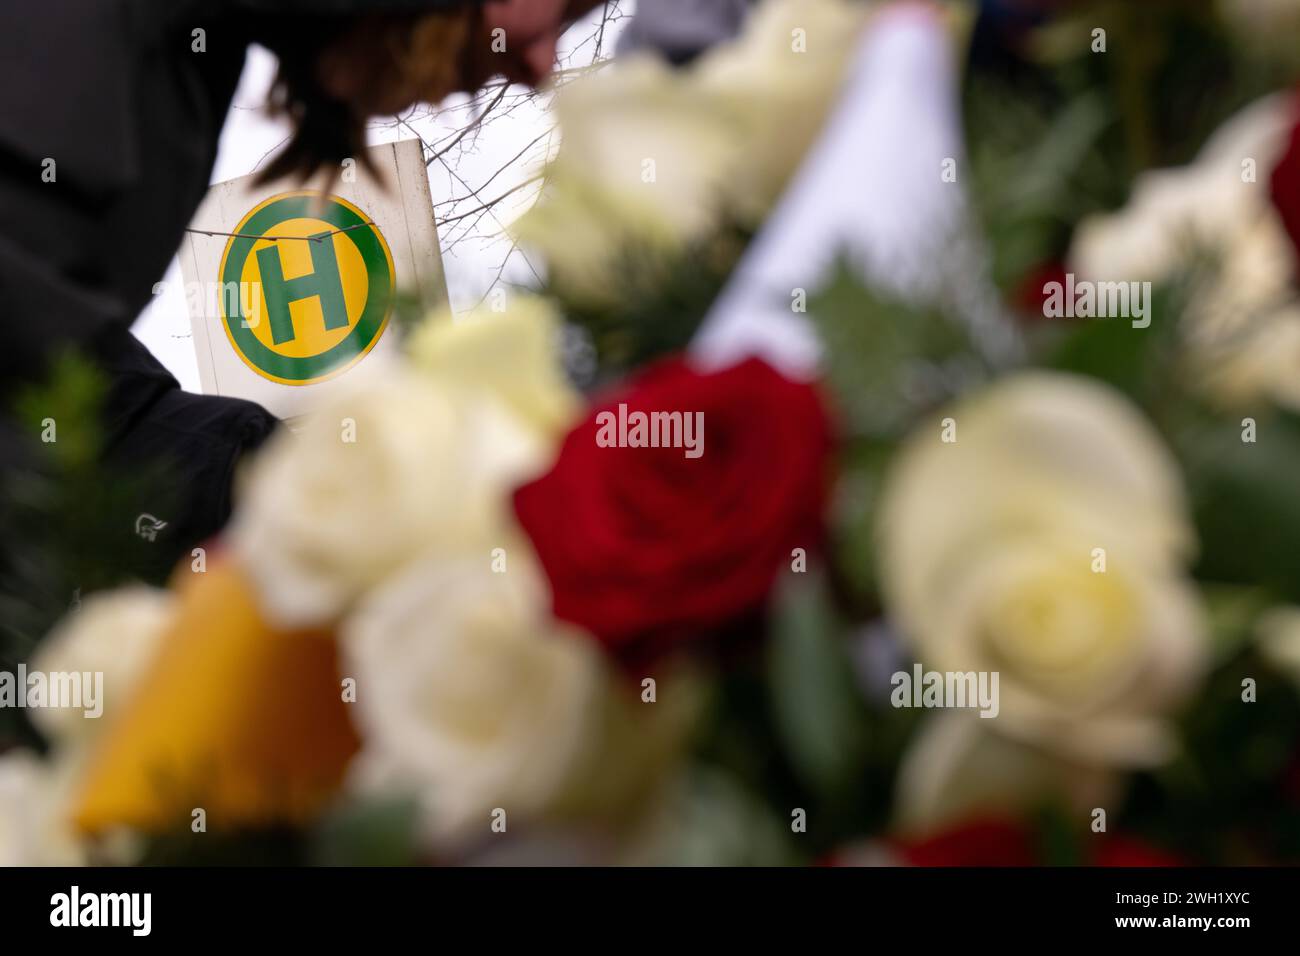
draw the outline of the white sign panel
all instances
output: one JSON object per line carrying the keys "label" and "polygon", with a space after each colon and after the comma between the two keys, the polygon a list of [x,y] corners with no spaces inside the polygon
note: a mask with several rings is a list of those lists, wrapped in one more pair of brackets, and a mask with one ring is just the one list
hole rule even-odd
{"label": "white sign panel", "polygon": [[281,183],[255,184],[253,175],[212,186],[179,251],[203,392],[253,399],[281,418],[293,417],[313,406],[351,369],[395,351],[398,343],[389,321],[399,296],[417,297],[427,308],[446,304],[447,296],[427,174],[419,141],[407,140],[367,150],[376,176],[358,166],[332,184],[328,193]]}

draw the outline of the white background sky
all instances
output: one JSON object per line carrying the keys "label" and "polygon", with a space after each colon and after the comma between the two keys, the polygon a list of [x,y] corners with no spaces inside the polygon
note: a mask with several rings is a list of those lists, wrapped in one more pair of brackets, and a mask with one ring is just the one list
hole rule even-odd
{"label": "white background sky", "polygon": [[[528,96],[522,88],[511,87],[479,126],[430,166],[430,185],[439,220],[457,217],[529,180],[560,141],[548,115],[547,96]],[[536,200],[538,187],[530,184],[515,191],[485,213],[466,216],[439,227],[444,266],[452,307],[459,312],[472,307],[499,281],[528,284],[539,269],[514,247],[502,230]],[[275,58],[263,48],[252,48],[221,137],[211,181],[215,184],[259,170],[288,138],[288,123],[270,118],[263,108],[276,68]],[[158,292],[132,329],[187,390],[200,391],[198,369],[179,264],[174,258]],[[437,107],[420,107],[400,119],[380,120],[371,125],[370,138],[373,144],[418,137],[437,148],[445,148],[496,93],[492,91],[473,98],[458,96]],[[560,66],[569,71],[590,65],[597,55],[609,55],[634,0],[621,0],[603,32],[596,30],[600,10],[569,30],[560,47]]]}

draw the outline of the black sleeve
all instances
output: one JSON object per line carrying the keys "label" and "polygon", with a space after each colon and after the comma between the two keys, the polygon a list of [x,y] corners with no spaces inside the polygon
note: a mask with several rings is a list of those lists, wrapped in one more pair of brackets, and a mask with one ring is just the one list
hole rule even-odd
{"label": "black sleeve", "polygon": [[50,268],[47,263],[31,255],[16,242],[0,233],[0,295],[4,296],[6,319],[2,326],[7,343],[0,350],[0,406],[12,397],[10,392],[19,382],[38,380],[46,374],[48,357],[63,348],[78,345],[112,327],[126,328],[133,317],[121,301],[104,291],[82,288]]}
{"label": "black sleeve", "polygon": [[16,0],[0,0],[0,152],[8,164],[23,165],[23,174],[39,185],[40,162],[49,157],[57,157],[61,173],[79,182],[112,187],[131,181],[137,172],[137,158],[131,136],[130,98],[133,79],[133,25],[123,0],[43,0],[38,10]]}
{"label": "black sleeve", "polygon": [[[91,343],[90,352],[107,378],[108,390],[101,413],[105,446],[103,465],[106,475],[130,476],[125,513],[118,516],[124,554],[136,554],[139,565],[131,570],[147,579],[160,580],[189,550],[219,532],[232,511],[232,490],[237,466],[243,456],[261,446],[277,424],[275,417],[255,403],[233,397],[189,394],[128,330],[121,326],[108,328]],[[150,548],[126,550],[126,539],[140,534],[134,524],[142,513],[159,522],[149,539]]]}

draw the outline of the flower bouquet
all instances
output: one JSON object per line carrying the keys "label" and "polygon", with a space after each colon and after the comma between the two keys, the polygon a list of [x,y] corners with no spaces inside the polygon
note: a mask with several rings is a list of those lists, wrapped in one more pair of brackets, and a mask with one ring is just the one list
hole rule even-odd
{"label": "flower bouquet", "polygon": [[34,669],[104,674],[102,720],[57,707],[30,712],[47,749],[0,755],[0,859],[16,862],[140,862],[748,864],[1139,864],[1293,862],[1300,858],[1300,505],[1300,391],[1300,102],[1290,92],[1296,22],[1260,25],[1280,5],[1063,3],[968,6],[768,0],[739,37],[680,70],[634,57],[565,87],[556,103],[564,137],[541,202],[514,229],[547,263],[546,281],[458,317],[431,315],[408,330],[404,354],[277,438],[247,467],[231,527],[172,572],[168,586],[97,591],[38,644]]}

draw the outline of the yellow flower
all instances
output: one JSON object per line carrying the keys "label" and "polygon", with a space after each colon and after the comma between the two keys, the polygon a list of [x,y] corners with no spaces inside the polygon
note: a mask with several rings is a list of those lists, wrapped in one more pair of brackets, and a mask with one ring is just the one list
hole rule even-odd
{"label": "yellow flower", "polygon": [[365,745],[349,774],[356,790],[414,794],[421,806],[426,838],[437,846],[466,845],[491,837],[495,810],[504,810],[508,833],[539,821],[578,819],[588,822],[617,815],[652,790],[666,762],[677,751],[694,710],[693,685],[681,680],[660,688],[657,703],[641,703],[639,686],[612,674],[594,639],[551,618],[544,585],[525,542],[506,547],[506,564],[494,570],[486,554],[433,554],[378,591],[347,621],[341,636],[346,671],[357,679],[356,716]]}
{"label": "yellow flower", "polygon": [[[992,720],[965,713],[945,716],[964,748],[989,732],[1065,762],[1094,767],[1153,765],[1168,758],[1176,744],[1164,716],[1196,684],[1205,654],[1205,624],[1198,596],[1183,571],[1194,545],[1176,465],[1139,413],[1108,388],[1089,380],[1048,373],[1025,373],[1006,380],[946,413],[957,440],[948,443],[939,422],[917,431],[900,454],[880,502],[879,555],[886,608],[925,667],[940,671],[987,671],[999,673],[1000,707]],[[944,767],[962,766],[961,758],[941,748]],[[934,774],[910,769],[903,780],[933,780]]]}
{"label": "yellow flower", "polygon": [[475,400],[503,402],[516,417],[545,435],[558,436],[568,429],[581,406],[580,398],[565,379],[559,358],[560,321],[554,308],[545,298],[520,292],[509,294],[501,311],[485,304],[466,315],[453,318],[444,312],[429,317],[412,333],[407,349],[417,370],[427,373],[438,384],[472,390]]}
{"label": "yellow flower", "polygon": [[175,617],[161,640],[158,653],[125,706],[90,751],[74,805],[76,823],[87,833],[100,833],[119,825],[147,832],[190,825],[194,808],[204,809],[209,827],[226,828],[308,818],[333,794],[358,743],[343,699],[333,640],[321,633],[275,630],[262,617],[241,568],[225,560],[183,581]]}

